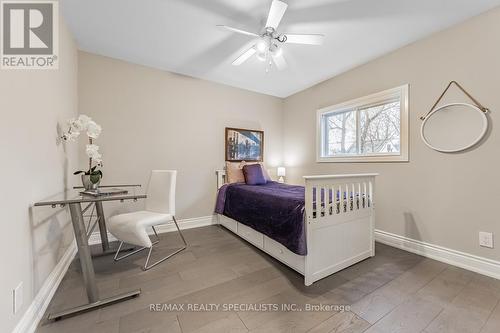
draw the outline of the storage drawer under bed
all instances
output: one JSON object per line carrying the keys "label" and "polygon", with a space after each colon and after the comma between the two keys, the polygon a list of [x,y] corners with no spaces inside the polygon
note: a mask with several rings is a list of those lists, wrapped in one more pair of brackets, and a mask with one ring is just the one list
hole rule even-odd
{"label": "storage drawer under bed", "polygon": [[223,215],[218,215],[219,221],[219,223],[234,233],[238,234],[238,222],[235,221],[235,220],[228,218]]}
{"label": "storage drawer under bed", "polygon": [[263,242],[264,235],[250,227],[247,226],[241,223],[238,223],[237,232],[238,236],[239,235],[246,240],[255,245],[261,248],[263,248],[264,240]]}
{"label": "storage drawer under bed", "polygon": [[268,253],[279,260],[285,263],[292,268],[300,272],[300,273],[304,273],[305,263],[305,257],[296,254],[287,249],[285,246],[268,237],[264,235],[264,245],[263,249]]}

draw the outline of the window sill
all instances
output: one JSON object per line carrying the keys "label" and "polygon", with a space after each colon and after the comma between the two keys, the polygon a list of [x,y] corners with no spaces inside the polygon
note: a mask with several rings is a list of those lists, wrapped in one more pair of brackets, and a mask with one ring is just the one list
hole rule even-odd
{"label": "window sill", "polygon": [[368,156],[346,157],[317,157],[316,162],[319,163],[369,163],[400,162],[408,162],[409,160],[408,156],[402,155],[380,155],[376,156]]}

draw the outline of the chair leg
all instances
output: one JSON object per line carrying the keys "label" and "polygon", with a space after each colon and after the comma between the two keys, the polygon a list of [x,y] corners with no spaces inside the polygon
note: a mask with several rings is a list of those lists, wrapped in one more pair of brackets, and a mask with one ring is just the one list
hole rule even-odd
{"label": "chair leg", "polygon": [[[187,248],[187,243],[181,231],[175,218],[173,216],[173,220],[176,226],[178,232],[183,242],[184,246],[178,249],[174,252],[163,258],[149,265],[149,262],[153,247],[152,245],[149,249],[148,254],[145,265],[144,264],[143,270],[146,271],[150,269],[177,254]],[[153,245],[157,243],[159,240],[158,234],[153,226],[153,230],[158,240],[154,243],[153,244]]]}
{"label": "chair leg", "polygon": [[[143,250],[147,248],[146,247],[142,247],[138,249],[128,253],[120,257],[118,257],[119,254],[124,243],[125,242],[120,242],[120,244],[114,257],[114,261],[118,261],[126,258]],[[152,245],[154,245],[158,243],[160,241],[158,240],[152,243]]]}
{"label": "chair leg", "polygon": [[152,230],[153,230],[156,237],[157,241],[159,241],[159,237],[157,232],[155,226],[152,226]]}
{"label": "chair leg", "polygon": [[173,216],[173,220],[175,224],[179,234],[182,239],[183,242],[186,247],[187,245],[187,243],[181,231],[175,218],[175,216]]}

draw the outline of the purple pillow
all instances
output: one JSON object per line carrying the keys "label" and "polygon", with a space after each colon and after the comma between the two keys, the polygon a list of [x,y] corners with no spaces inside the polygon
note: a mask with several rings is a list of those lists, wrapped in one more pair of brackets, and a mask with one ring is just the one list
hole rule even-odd
{"label": "purple pillow", "polygon": [[263,172],[262,167],[260,164],[249,164],[251,165],[246,165],[243,167],[243,171],[245,179],[246,184],[249,185],[262,185],[267,183],[266,179]]}

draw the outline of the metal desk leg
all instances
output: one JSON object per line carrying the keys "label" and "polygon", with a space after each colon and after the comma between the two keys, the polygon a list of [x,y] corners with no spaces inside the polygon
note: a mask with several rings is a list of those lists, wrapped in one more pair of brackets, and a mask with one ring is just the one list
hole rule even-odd
{"label": "metal desk leg", "polygon": [[95,280],[95,273],[93,267],[91,256],[90,248],[88,244],[86,231],[80,203],[71,203],[69,206],[73,227],[78,249],[78,253],[84,282],[86,289],[89,302],[95,302],[99,298],[97,286]]}
{"label": "metal desk leg", "polygon": [[137,290],[131,291],[104,299],[99,299],[99,294],[95,279],[95,275],[89,246],[81,207],[81,203],[70,203],[69,205],[72,223],[77,244],[79,257],[82,271],[83,278],[89,302],[89,303],[53,314],[48,315],[49,320],[57,320],[67,316],[73,315],[117,302],[125,300],[139,295],[141,291]]}
{"label": "metal desk leg", "polygon": [[101,201],[96,201],[95,203],[100,233],[102,249],[104,253],[108,251],[109,251],[110,247],[109,246],[109,242],[107,234],[107,230],[105,220],[104,212],[103,208],[102,203]]}

